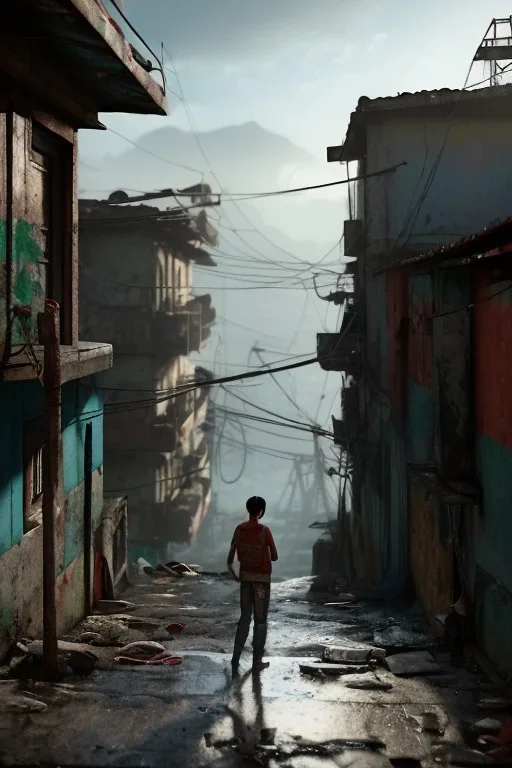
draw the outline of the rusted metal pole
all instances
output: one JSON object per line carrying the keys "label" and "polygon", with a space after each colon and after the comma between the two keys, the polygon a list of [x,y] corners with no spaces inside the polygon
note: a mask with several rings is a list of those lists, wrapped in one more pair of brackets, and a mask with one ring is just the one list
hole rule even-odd
{"label": "rusted metal pole", "polygon": [[57,618],[56,609],[55,521],[59,504],[59,473],[61,430],[61,385],[59,304],[54,301],[45,301],[45,312],[39,315],[40,336],[44,346],[44,361],[43,380],[45,391],[45,440],[43,452],[43,498],[42,507],[43,529],[43,658],[46,676],[51,679],[57,677],[58,667]]}

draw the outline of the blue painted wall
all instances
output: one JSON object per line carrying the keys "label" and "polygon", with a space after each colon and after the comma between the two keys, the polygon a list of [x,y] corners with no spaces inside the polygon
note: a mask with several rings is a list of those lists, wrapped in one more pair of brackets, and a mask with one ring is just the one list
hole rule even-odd
{"label": "blue painted wall", "polygon": [[[44,391],[39,381],[0,384],[0,422],[2,426],[0,433],[0,556],[22,540],[23,533],[23,423],[44,415]],[[68,382],[62,388],[62,413],[64,490],[67,497],[84,481],[84,446],[86,423],[92,423],[93,447],[93,470],[99,469],[103,461],[103,406],[101,394],[76,382]],[[77,537],[71,521],[66,523],[66,539],[75,541]],[[97,523],[101,510],[97,505],[93,512]]]}

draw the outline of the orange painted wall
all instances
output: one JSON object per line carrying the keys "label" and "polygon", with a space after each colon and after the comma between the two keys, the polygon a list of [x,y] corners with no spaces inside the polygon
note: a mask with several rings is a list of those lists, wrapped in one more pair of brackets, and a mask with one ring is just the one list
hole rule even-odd
{"label": "orange painted wall", "polygon": [[440,544],[435,511],[432,507],[431,499],[425,500],[425,488],[413,481],[410,485],[409,492],[409,540],[411,569],[418,597],[429,619],[433,620],[437,613],[446,612],[453,601],[453,559],[451,553]]}
{"label": "orange painted wall", "polygon": [[489,300],[489,296],[502,290],[507,284],[497,283],[489,286],[489,269],[480,271],[476,279],[473,332],[474,336],[474,365],[477,429],[480,434],[490,438],[512,451],[512,288]]}

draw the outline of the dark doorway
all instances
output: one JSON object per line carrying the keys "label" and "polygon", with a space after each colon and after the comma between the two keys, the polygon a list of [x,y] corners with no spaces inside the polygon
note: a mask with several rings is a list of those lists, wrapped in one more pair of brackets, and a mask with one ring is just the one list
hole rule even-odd
{"label": "dark doorway", "polygon": [[45,299],[56,300],[60,306],[60,320],[61,344],[71,344],[71,233],[70,225],[72,213],[71,203],[72,179],[72,148],[70,144],[34,122],[32,129],[32,142],[29,171],[32,200],[32,208],[36,217],[36,224],[40,230],[43,244],[43,256],[40,263],[44,268]]}
{"label": "dark doorway", "polygon": [[93,554],[92,549],[92,443],[92,423],[86,424],[84,451],[84,538],[83,542],[84,546],[84,606],[86,615],[90,614],[91,606],[92,558]]}

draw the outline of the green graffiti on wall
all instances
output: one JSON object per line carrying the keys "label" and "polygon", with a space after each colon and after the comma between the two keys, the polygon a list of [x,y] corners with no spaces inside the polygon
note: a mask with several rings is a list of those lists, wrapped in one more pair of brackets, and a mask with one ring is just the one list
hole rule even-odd
{"label": "green graffiti on wall", "polygon": [[43,252],[41,247],[34,236],[37,231],[35,227],[23,220],[18,220],[15,225],[13,237],[13,253],[16,277],[13,288],[14,299],[18,304],[31,305],[34,299],[40,299],[44,293],[44,289],[41,283],[41,276],[40,263],[43,257]]}

